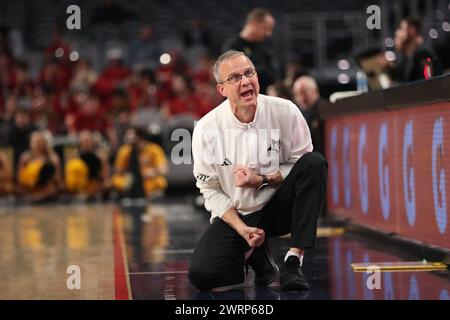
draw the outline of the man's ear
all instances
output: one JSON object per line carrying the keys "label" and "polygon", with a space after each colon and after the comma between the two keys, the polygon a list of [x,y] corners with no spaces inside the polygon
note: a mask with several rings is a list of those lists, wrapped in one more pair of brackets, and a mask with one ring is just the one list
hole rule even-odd
{"label": "man's ear", "polygon": [[221,84],[217,84],[216,89],[217,87],[218,92],[224,97],[226,98],[227,97],[226,95],[224,86]]}

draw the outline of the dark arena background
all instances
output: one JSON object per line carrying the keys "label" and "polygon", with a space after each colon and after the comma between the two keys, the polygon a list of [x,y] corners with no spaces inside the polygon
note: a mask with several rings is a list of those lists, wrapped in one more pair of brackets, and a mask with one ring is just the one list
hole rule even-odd
{"label": "dark arena background", "polygon": [[[253,300],[275,307],[275,313],[284,307],[270,300],[449,300],[450,222],[450,2],[446,0],[344,0],[261,1],[157,0],[116,1],[0,0],[0,300],[184,300],[183,309],[161,304],[176,318],[193,312],[188,306],[208,306],[212,300]],[[315,248],[306,251],[302,269],[310,285],[309,291],[294,292],[252,285],[226,291],[200,291],[189,282],[188,271],[195,246],[210,223],[203,196],[196,187],[191,150],[192,135],[196,122],[225,100],[216,89],[212,65],[234,37],[248,35],[249,41],[242,51],[254,58],[262,94],[291,100],[300,110],[310,129],[315,151],[322,153],[328,162],[325,209],[320,214]],[[276,22],[272,30],[255,41],[247,27],[246,14],[259,7],[267,9]],[[274,261],[280,266],[289,247],[290,234],[269,240]]]}

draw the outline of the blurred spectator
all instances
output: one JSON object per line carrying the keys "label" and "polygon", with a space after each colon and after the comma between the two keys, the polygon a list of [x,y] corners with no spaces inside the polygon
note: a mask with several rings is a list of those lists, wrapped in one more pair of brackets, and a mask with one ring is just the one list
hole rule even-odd
{"label": "blurred spectator", "polygon": [[6,94],[10,92],[14,85],[15,62],[12,56],[8,54],[6,50],[0,50],[0,99],[0,109],[3,105],[2,103],[6,98]]}
{"label": "blurred spectator", "polygon": [[13,175],[12,166],[9,155],[8,154],[5,150],[0,149],[0,196],[3,196],[9,194],[13,191]]}
{"label": "blurred spectator", "polygon": [[110,171],[107,154],[99,149],[93,133],[88,130],[80,131],[79,138],[79,149],[76,156],[68,160],[65,165],[65,183],[66,187],[69,192],[91,198],[101,194],[109,188],[110,183],[109,181]]}
{"label": "blurred spectator", "polygon": [[21,109],[17,109],[14,114],[14,120],[9,130],[8,135],[8,145],[12,146],[13,150],[13,169],[16,174],[17,170],[17,166],[22,153],[29,149],[29,143],[32,132],[36,131],[36,127],[31,121],[31,116],[28,110]]}
{"label": "blurred spectator", "polygon": [[126,133],[125,140],[126,144],[120,148],[116,158],[114,167],[115,171],[112,180],[113,186],[126,197],[135,198],[147,197],[158,192],[164,191],[167,187],[167,181],[165,177],[168,172],[167,160],[163,150],[159,145],[150,142],[146,140],[147,136],[145,130],[138,128],[129,128]]}
{"label": "blurred spectator", "polygon": [[149,68],[153,70],[158,66],[160,57],[162,52],[158,44],[154,39],[153,34],[153,28],[149,25],[145,25],[141,26],[139,33],[138,40],[131,44],[128,50],[127,63],[133,68],[143,68],[141,67]]}
{"label": "blurred spectator", "polygon": [[126,132],[130,126],[132,114],[128,108],[125,108],[118,111],[116,116],[112,120],[112,127],[113,125],[112,133],[109,140],[113,154],[115,155],[118,150],[124,143],[124,137]]}
{"label": "blurred spectator", "polygon": [[105,111],[110,115],[113,117],[119,113],[121,111],[126,109],[131,110],[130,101],[129,95],[127,90],[123,89],[125,88],[117,87],[112,93],[109,103],[110,104],[106,106]]}
{"label": "blurred spectator", "polygon": [[292,101],[293,99],[292,93],[288,86],[284,84],[285,83],[279,81],[268,86],[266,94],[270,96],[273,96],[278,97]]}
{"label": "blurred spectator", "polygon": [[6,121],[3,116],[3,112],[1,112],[0,115],[0,148],[7,147],[9,146],[9,140],[8,142],[9,137],[8,137],[11,124],[11,121]]}
{"label": "blurred spectator", "polygon": [[155,81],[155,77],[153,72],[149,69],[145,69],[141,71],[135,76],[129,89],[130,93],[130,108],[134,111],[142,107],[151,108],[157,108],[157,91],[158,89]]}
{"label": "blurred spectator", "polygon": [[18,180],[19,192],[30,200],[36,202],[55,199],[59,191],[63,189],[61,165],[59,157],[52,149],[44,131],[35,131],[30,138],[30,149],[24,152],[20,158],[18,168]]}
{"label": "blurred spectator", "polygon": [[223,98],[213,85],[209,82],[202,82],[198,81],[194,83],[195,91],[195,96],[198,97],[197,105],[195,109],[194,117],[199,119],[205,115],[210,111],[216,106],[220,104],[223,100]]}
{"label": "blurred spectator", "polygon": [[440,75],[442,72],[440,64],[432,50],[424,45],[424,40],[422,36],[422,31],[423,25],[421,19],[416,17],[407,17],[401,21],[400,25],[395,34],[395,48],[397,52],[397,59],[395,75],[396,80],[400,83],[410,82],[422,79],[428,78],[428,74],[432,76]]}
{"label": "blurred spectator", "polygon": [[[192,77],[194,81],[199,82],[207,82],[213,84],[215,84],[215,81],[213,71],[214,59],[209,54],[205,53],[204,53],[200,55],[199,55],[198,59],[194,62],[196,68],[192,68]],[[214,85],[213,85],[214,88],[216,86]]]}
{"label": "blurred spectator", "polygon": [[299,60],[294,60],[289,62],[288,61],[286,68],[286,76],[284,81],[285,85],[289,88],[292,88],[294,81],[298,78],[302,76],[307,75],[307,71],[305,70],[303,65],[301,61]]}
{"label": "blurred spectator", "polygon": [[[9,95],[6,99],[4,109],[2,113],[3,121],[6,123],[12,124],[14,121],[14,116],[18,107],[18,102],[16,97],[12,95]],[[26,111],[29,110],[28,109],[21,106],[25,112]]]}
{"label": "blurred spectator", "polygon": [[122,50],[115,48],[117,49],[111,49],[106,53],[107,60],[107,64],[105,68],[99,78],[95,86],[96,91],[98,92],[103,101],[107,100],[115,89],[119,87],[127,87],[129,79],[131,75],[131,71],[123,62],[123,54]]}
{"label": "blurred spectator", "polygon": [[194,19],[189,20],[188,25],[182,32],[182,36],[185,50],[183,54],[186,59],[190,65],[195,67],[196,64],[202,55],[209,54],[218,54],[218,50],[216,46],[213,42],[213,39],[208,29],[204,28],[201,20],[197,18],[192,18]]}
{"label": "blurred spectator", "polygon": [[31,113],[33,122],[40,130],[48,130],[53,134],[65,134],[67,133],[64,122],[65,110],[62,102],[64,94],[60,93],[56,93],[50,85],[36,88],[33,96]]}
{"label": "blurred spectator", "polygon": [[275,26],[275,20],[271,13],[265,9],[261,8],[255,8],[249,12],[246,18],[245,24],[239,35],[234,37],[226,42],[222,49],[222,53],[231,50],[243,51],[252,61],[258,73],[258,77],[260,85],[261,92],[266,92],[268,86],[276,81],[278,77],[273,55],[264,41],[271,37]]}
{"label": "blurred spectator", "polygon": [[156,82],[158,86],[158,89],[156,93],[157,102],[158,106],[162,105],[164,101],[166,101],[171,98],[172,94],[172,78],[177,74],[182,75],[186,77],[192,73],[190,66],[186,62],[184,58],[178,50],[172,50],[168,52],[171,58],[169,64],[163,64],[156,70],[155,75]]}
{"label": "blurred spectator", "polygon": [[51,37],[50,42],[48,46],[44,51],[45,55],[44,57],[46,62],[54,60],[55,58],[62,62],[69,63],[69,57],[71,50],[70,45],[64,41],[63,36],[63,29],[60,25],[55,25]]}
{"label": "blurred spectator", "polygon": [[92,92],[88,95],[83,97],[81,102],[80,109],[76,111],[76,113],[68,115],[66,118],[66,122],[68,129],[69,134],[76,135],[83,130],[88,130],[101,133],[103,136],[108,137],[111,126],[108,120],[105,116],[105,112],[102,112],[100,98],[95,92]]}
{"label": "blurred spectator", "polygon": [[216,52],[212,40],[212,38],[208,30],[204,28],[201,20],[197,18],[194,18],[190,20],[187,28],[183,30],[182,35],[184,44],[186,48],[196,47],[201,47],[208,50],[212,52]]}
{"label": "blurred spectator", "polygon": [[368,86],[371,91],[375,90],[384,89],[392,86],[393,82],[392,78],[393,68],[394,68],[393,64],[386,59],[386,56],[384,51],[378,48],[370,48],[360,53],[356,56],[356,60],[358,64],[361,69],[366,75],[368,79]]}
{"label": "blurred spectator", "polygon": [[316,81],[311,76],[301,76],[294,82],[293,91],[295,102],[301,111],[307,123],[310,130],[314,151],[324,153],[323,138],[323,125],[319,117],[318,108],[322,101]]}
{"label": "blurred spectator", "polygon": [[118,149],[123,143],[123,137],[130,124],[130,116],[132,111],[131,109],[129,96],[127,91],[123,89],[119,88],[114,91],[111,99],[111,103],[108,109],[108,119],[111,124],[110,132],[108,136],[111,147],[114,153],[118,150]]}
{"label": "blurred spectator", "polygon": [[45,86],[52,87],[56,92],[60,93],[67,90],[71,81],[71,73],[70,69],[64,66],[57,61],[57,59],[52,59],[49,61],[44,63],[41,72],[39,76],[39,82],[41,86]]}
{"label": "blurred spectator", "polygon": [[27,100],[29,105],[31,105],[31,99],[35,85],[33,81],[30,77],[28,72],[29,68],[28,64],[25,62],[19,61],[15,63],[14,76],[14,83],[13,88],[9,94],[16,96],[20,100]]}
{"label": "blurred spectator", "polygon": [[96,82],[98,77],[96,72],[93,69],[91,64],[88,60],[84,59],[80,59],[77,63],[74,70],[74,74],[71,81],[70,85],[71,89],[76,90],[89,90]]}
{"label": "blurred spectator", "polygon": [[16,57],[23,57],[25,52],[25,48],[23,36],[22,31],[18,29],[10,29],[8,33],[9,41],[10,48],[13,56]]}
{"label": "blurred spectator", "polygon": [[199,112],[198,107],[201,102],[198,96],[196,96],[193,90],[192,83],[185,77],[179,74],[172,75],[171,84],[171,88],[172,96],[167,102],[163,104],[163,114],[167,117],[182,114],[190,114],[197,117]]}

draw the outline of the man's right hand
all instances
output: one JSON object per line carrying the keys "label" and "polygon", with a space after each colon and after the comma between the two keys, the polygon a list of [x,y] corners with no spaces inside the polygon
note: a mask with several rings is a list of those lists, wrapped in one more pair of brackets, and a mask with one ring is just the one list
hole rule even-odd
{"label": "man's right hand", "polygon": [[265,238],[265,231],[256,227],[247,226],[242,220],[239,216],[235,208],[232,207],[227,210],[221,218],[236,231],[240,235],[246,240],[249,246],[253,248],[258,247],[264,242]]}
{"label": "man's right hand", "polygon": [[244,226],[239,232],[239,233],[247,242],[251,248],[258,247],[262,245],[265,239],[265,234],[264,230],[254,227]]}

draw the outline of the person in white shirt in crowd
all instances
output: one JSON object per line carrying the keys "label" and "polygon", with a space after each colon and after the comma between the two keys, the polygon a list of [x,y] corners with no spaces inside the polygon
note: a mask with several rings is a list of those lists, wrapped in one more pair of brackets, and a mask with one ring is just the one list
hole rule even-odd
{"label": "person in white shirt in crowd", "polygon": [[[301,269],[305,249],[315,247],[317,219],[324,205],[327,174],[327,162],[321,154],[312,152],[313,147],[308,126],[299,109],[290,100],[258,94],[260,89],[257,72],[251,60],[242,52],[230,50],[221,55],[213,66],[218,90],[227,99],[201,119],[194,129],[192,145],[196,183],[205,200],[205,208],[211,212],[211,224],[198,242],[192,256],[188,275],[191,283],[199,289],[218,291],[246,286],[244,266],[249,264],[255,272],[255,284],[261,286],[279,286],[283,290],[309,290],[309,285]],[[271,257],[267,239],[291,233],[290,246],[280,270]]]}

